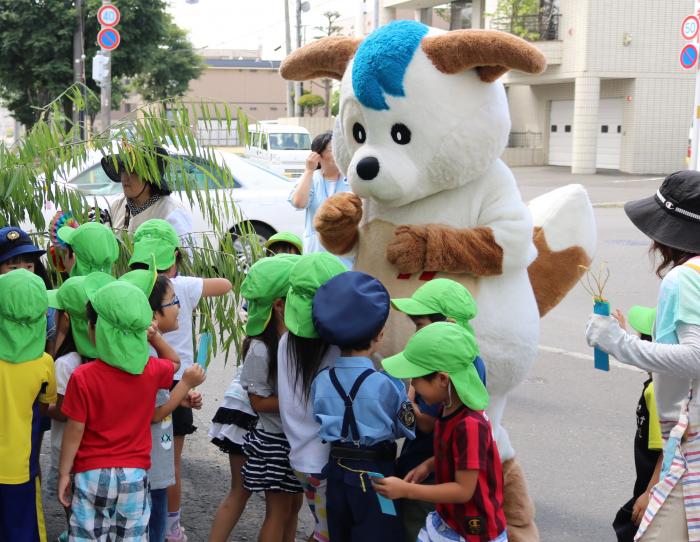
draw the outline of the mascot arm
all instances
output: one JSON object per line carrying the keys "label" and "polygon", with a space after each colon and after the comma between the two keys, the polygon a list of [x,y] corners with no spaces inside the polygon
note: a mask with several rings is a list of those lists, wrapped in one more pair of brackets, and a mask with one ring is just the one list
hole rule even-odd
{"label": "mascot arm", "polygon": [[349,254],[356,246],[359,236],[358,226],[362,217],[362,200],[355,194],[348,192],[334,194],[324,201],[314,216],[314,227],[318,233],[321,244],[330,252],[337,255]]}

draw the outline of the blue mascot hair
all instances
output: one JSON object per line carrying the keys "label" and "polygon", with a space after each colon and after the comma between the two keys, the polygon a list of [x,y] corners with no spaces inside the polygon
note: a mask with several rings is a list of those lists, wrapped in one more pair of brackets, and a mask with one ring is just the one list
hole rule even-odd
{"label": "blue mascot hair", "polygon": [[353,90],[359,101],[366,107],[376,110],[389,110],[384,94],[400,97],[404,96],[403,79],[408,66],[423,37],[428,33],[428,27],[424,24],[408,20],[399,20],[379,28],[368,36],[360,45],[353,61],[352,76]]}

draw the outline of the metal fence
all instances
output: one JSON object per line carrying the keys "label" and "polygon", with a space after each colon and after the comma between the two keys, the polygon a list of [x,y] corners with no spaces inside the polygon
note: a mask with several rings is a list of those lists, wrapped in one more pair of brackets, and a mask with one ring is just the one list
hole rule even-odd
{"label": "metal fence", "polygon": [[508,145],[506,146],[513,148],[538,148],[542,147],[542,133],[538,132],[511,132],[509,135]]}
{"label": "metal fence", "polygon": [[559,23],[561,15],[555,9],[550,10],[543,10],[536,14],[511,17],[504,17],[492,19],[489,24],[491,29],[505,31],[519,36],[530,41],[550,41],[559,39]]}

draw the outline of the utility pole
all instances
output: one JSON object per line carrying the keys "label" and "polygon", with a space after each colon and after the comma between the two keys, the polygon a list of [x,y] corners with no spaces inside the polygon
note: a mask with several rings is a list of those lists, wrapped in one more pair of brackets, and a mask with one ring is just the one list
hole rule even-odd
{"label": "utility pole", "polygon": [[[290,55],[291,51],[291,36],[290,25],[289,0],[284,0],[285,20],[285,36],[286,56]],[[294,100],[293,96],[294,90],[294,83],[291,81],[287,81],[287,117],[291,117],[294,116]]]}
{"label": "utility pole", "polygon": [[355,27],[355,36],[360,38],[365,36],[366,5],[365,0],[358,0],[356,8]]}
{"label": "utility pole", "polygon": [[[101,87],[101,94],[100,98],[101,108],[100,112],[102,131],[107,130],[111,123],[111,52],[109,51],[102,50],[101,54],[106,57],[106,75]],[[110,0],[102,0],[102,5],[110,4]]]}
{"label": "utility pole", "polygon": [[373,30],[376,30],[379,26],[379,12],[380,8],[379,4],[379,0],[374,0],[373,5]]}
{"label": "utility pole", "polygon": [[[82,0],[75,0],[76,18],[76,24],[73,39],[73,60],[74,82],[80,85],[80,92],[84,97],[85,84],[86,84],[84,67],[85,63],[84,46],[83,25]],[[78,141],[81,138],[85,138],[84,129],[85,131],[85,109],[79,111],[77,106],[73,103],[72,112],[72,120],[73,126],[80,126],[79,130],[74,132],[74,141]]]}
{"label": "utility pole", "polygon": [[[296,0],[296,48],[300,48],[302,45],[302,31],[301,24],[302,4],[302,0]],[[302,82],[294,82],[294,117],[301,117],[301,107],[299,103],[299,99],[302,95]]]}

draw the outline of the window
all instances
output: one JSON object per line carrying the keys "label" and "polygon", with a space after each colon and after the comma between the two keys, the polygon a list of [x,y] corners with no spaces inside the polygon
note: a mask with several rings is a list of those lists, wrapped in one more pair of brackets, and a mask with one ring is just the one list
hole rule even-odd
{"label": "window", "polygon": [[267,134],[262,134],[261,139],[261,148],[264,150],[268,150],[268,139]]}
{"label": "window", "polygon": [[601,133],[608,133],[608,125],[601,125]]}
{"label": "window", "polygon": [[270,134],[270,145],[272,150],[310,150],[311,141],[309,134],[299,133],[280,133],[276,134]]}
{"label": "window", "polygon": [[69,182],[74,185],[84,194],[91,195],[107,195],[118,194],[122,192],[122,188],[120,183],[114,182],[108,177],[102,168],[100,163],[96,164],[82,172]]}
{"label": "window", "polygon": [[570,133],[571,131],[571,125],[565,125],[564,130],[565,128],[565,133]]}
{"label": "window", "polygon": [[[176,160],[171,162],[168,166],[165,176],[169,186],[174,191],[181,191],[185,189],[185,178],[188,183],[188,188],[192,189],[197,188],[206,190],[226,188],[229,186],[224,186],[224,181],[214,165],[199,157],[185,156],[173,156]],[[233,188],[239,188],[240,185],[234,178],[233,183]]]}
{"label": "window", "polygon": [[617,133],[621,133],[622,129],[621,125],[617,125]]}
{"label": "window", "polygon": [[553,133],[556,133],[557,131],[557,125],[551,125],[550,131]]}
{"label": "window", "polygon": [[279,108],[275,106],[271,106],[270,109],[272,111],[277,111],[278,109]]}

